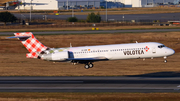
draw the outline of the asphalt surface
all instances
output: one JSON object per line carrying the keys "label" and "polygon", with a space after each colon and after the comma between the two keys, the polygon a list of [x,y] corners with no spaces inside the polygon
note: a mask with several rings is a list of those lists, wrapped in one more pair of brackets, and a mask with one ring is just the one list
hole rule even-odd
{"label": "asphalt surface", "polygon": [[[163,13],[161,14],[128,14],[122,15],[124,14],[114,15],[108,14],[108,19],[115,20],[115,21],[118,20],[161,20],[159,21],[167,20],[165,21],[172,20],[179,20],[180,13]],[[72,17],[72,15],[47,15],[47,18],[50,19],[60,19],[65,20],[70,17]],[[28,13],[17,14],[15,13],[14,15],[19,18],[22,19],[28,19],[30,18],[30,14]],[[43,17],[44,15],[33,13],[32,12],[31,18],[34,19],[43,19]],[[84,21],[87,17],[87,15],[75,15],[75,17],[77,17],[79,19],[84,19]],[[101,15],[101,17],[102,21],[106,21],[106,15]],[[124,19],[123,17],[124,15]]]}
{"label": "asphalt surface", "polygon": [[0,77],[0,92],[140,92],[144,93],[159,92],[180,92],[180,77]]}
{"label": "asphalt surface", "polygon": [[[180,29],[149,29],[145,30],[105,30],[91,31],[56,31],[50,32],[52,31],[48,32],[49,31],[43,32],[34,32],[32,33],[36,35],[37,34],[41,35],[41,34],[45,35],[43,34],[86,34],[91,33],[89,34],[94,33],[134,33],[149,32],[179,32],[180,30]],[[13,35],[11,36],[15,35],[13,33],[15,32],[0,32],[0,35]]]}

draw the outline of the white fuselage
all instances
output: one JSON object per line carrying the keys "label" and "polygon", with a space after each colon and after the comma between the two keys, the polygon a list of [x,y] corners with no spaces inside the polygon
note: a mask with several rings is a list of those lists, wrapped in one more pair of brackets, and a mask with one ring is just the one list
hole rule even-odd
{"label": "white fuselage", "polygon": [[158,48],[159,45],[163,45],[159,43],[135,43],[131,44],[124,44],[110,45],[96,46],[80,47],[70,48],[70,51],[71,49],[74,55],[74,58],[80,58],[101,57],[105,57],[109,59],[109,60],[126,59],[143,58],[159,57],[168,56],[174,54],[174,50],[171,49],[166,47],[160,48]]}
{"label": "white fuselage", "polygon": [[[90,46],[78,47],[60,48],[56,48],[52,49],[45,53],[49,54],[48,56],[42,57],[45,60],[54,61],[58,61],[70,58],[72,59],[72,58],[76,59],[76,58],[80,59],[89,58],[93,58],[100,57],[108,59],[106,60],[111,60],[128,59],[147,58],[162,57],[166,57],[174,54],[175,53],[173,49],[166,47],[163,44],[154,42],[150,42],[146,43],[139,43],[121,44],[108,45]],[[68,52],[68,58],[66,54],[62,53],[63,52]],[[60,57],[63,55],[64,55],[64,59],[63,56],[60,60]],[[47,53],[50,51],[51,51],[51,53]],[[61,52],[61,55],[57,55],[60,54]]]}

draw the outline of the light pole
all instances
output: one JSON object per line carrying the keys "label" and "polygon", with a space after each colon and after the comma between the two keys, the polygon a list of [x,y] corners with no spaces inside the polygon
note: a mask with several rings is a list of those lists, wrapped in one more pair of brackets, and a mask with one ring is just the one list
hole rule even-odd
{"label": "light pole", "polygon": [[32,0],[31,0],[30,5],[30,23],[31,21],[31,16],[32,4]]}
{"label": "light pole", "polygon": [[24,1],[23,6],[24,4],[24,11],[25,9],[25,0]]}
{"label": "light pole", "polygon": [[19,7],[20,3],[19,0],[17,0],[18,9],[19,11]]}
{"label": "light pole", "polygon": [[107,0],[106,1],[106,23],[107,21]]}
{"label": "light pole", "polygon": [[22,13],[21,16],[21,22],[23,26],[25,24],[26,16],[25,17]]}
{"label": "light pole", "polygon": [[67,1],[67,11],[68,9],[68,0]]}
{"label": "light pole", "polygon": [[122,17],[123,19],[123,23],[124,21],[124,13]]}
{"label": "light pole", "polygon": [[146,5],[148,5],[148,0],[146,0]]}
{"label": "light pole", "polygon": [[72,17],[74,17],[74,11],[72,6]]}

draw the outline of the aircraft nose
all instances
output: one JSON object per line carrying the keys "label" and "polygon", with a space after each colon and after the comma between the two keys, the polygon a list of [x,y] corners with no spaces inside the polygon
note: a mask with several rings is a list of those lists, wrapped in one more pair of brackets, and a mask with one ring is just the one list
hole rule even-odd
{"label": "aircraft nose", "polygon": [[172,49],[169,49],[167,53],[169,54],[167,55],[172,55],[176,52]]}

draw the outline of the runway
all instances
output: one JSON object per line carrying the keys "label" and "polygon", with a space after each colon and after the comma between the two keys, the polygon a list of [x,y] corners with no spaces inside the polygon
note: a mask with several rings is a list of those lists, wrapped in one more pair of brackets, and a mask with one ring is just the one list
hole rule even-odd
{"label": "runway", "polygon": [[[179,32],[180,30],[180,29],[146,29],[142,30],[105,30],[91,31],[53,31],[47,32],[49,31],[43,32],[33,32],[34,35],[44,35],[48,34],[46,35],[51,34],[90,34],[95,33],[93,34],[102,33],[136,33],[151,32]],[[13,36],[15,32],[0,32],[0,35],[9,35]]]}
{"label": "runway", "polygon": [[131,92],[139,92],[143,93],[160,92],[180,92],[180,77],[0,77],[0,92]]}

